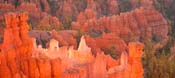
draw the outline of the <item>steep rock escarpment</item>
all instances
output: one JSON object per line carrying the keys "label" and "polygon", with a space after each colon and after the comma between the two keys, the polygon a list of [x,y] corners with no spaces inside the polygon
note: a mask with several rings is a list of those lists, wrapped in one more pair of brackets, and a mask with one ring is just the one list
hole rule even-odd
{"label": "steep rock escarpment", "polygon": [[65,46],[61,47],[58,46],[59,42],[54,39],[51,39],[48,48],[44,48],[43,49],[41,45],[36,45],[36,40],[35,38],[31,38],[27,35],[28,29],[28,25],[26,22],[27,18],[28,18],[26,14],[7,14],[5,15],[6,21],[6,28],[4,34],[4,40],[1,47],[0,48],[1,52],[0,53],[0,77],[3,78],[98,78],[96,77],[105,78],[141,78],[143,75],[143,70],[141,62],[142,51],[144,47],[145,46],[141,43],[137,42],[130,42],[128,46],[129,51],[121,53],[121,57],[119,59],[115,60],[108,55],[105,55],[103,52],[99,51],[96,56],[93,56],[91,50],[86,44],[85,38],[83,36],[81,39],[79,46],[77,50],[72,47]]}
{"label": "steep rock escarpment", "polygon": [[[148,41],[152,41],[155,45],[155,49],[159,49],[161,48],[167,43],[168,39],[168,26],[167,22],[164,18],[159,12],[154,9],[146,8],[144,8],[140,7],[142,8],[136,9],[130,12],[122,13],[119,15],[115,15],[108,17],[102,17],[98,19],[96,17],[95,13],[91,10],[90,9],[88,13],[88,8],[84,13],[80,13],[77,18],[78,18],[76,22],[72,22],[72,29],[80,30],[82,32],[87,33],[91,33],[96,32],[94,33],[98,34],[98,32],[103,33],[103,32],[110,33],[114,33],[127,42],[134,41],[143,41],[147,40]],[[87,17],[92,16],[89,18]]]}
{"label": "steep rock escarpment", "polygon": [[[72,21],[76,20],[77,15],[81,12],[85,11],[85,9],[90,9],[94,11],[98,14],[98,17],[105,16],[110,16],[114,14],[118,14],[118,4],[117,0],[102,0],[104,1],[98,0],[78,0],[74,1],[72,0],[68,0],[64,1],[64,0],[57,1],[53,0],[49,1],[50,0],[3,0],[1,1],[0,2],[0,11],[1,11],[0,15],[4,16],[4,13],[11,12],[25,12],[29,13],[29,21],[32,26],[33,26],[32,29],[36,29],[38,25],[42,25],[40,23],[41,20],[45,20],[46,19],[42,17],[48,16],[52,18],[52,16],[57,18],[58,19],[66,26],[63,27],[68,28],[65,24],[69,25]],[[46,21],[49,22],[49,20]],[[1,16],[0,18],[1,20]]]}

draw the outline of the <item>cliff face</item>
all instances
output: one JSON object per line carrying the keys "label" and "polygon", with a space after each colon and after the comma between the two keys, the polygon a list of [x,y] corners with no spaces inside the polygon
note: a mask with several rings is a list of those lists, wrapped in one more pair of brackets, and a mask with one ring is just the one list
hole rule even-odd
{"label": "cliff face", "polygon": [[[169,75],[169,77],[174,77],[172,69],[175,65],[171,60],[173,60],[175,56],[174,51],[175,33],[174,35],[175,19],[175,11],[174,7],[175,1],[171,0],[0,0],[0,73],[0,77],[4,78],[4,74],[8,78],[16,77],[17,78],[36,78],[43,77],[53,78],[51,77],[60,78],[101,78],[105,77],[112,78],[136,78],[142,77],[143,71],[140,60],[141,56],[141,49],[143,49],[143,44],[139,43],[140,42],[145,43],[146,47],[143,63],[146,72],[144,76],[150,78],[152,74],[156,73],[156,77],[163,73]],[[170,61],[164,60],[164,55],[169,58]],[[159,61],[163,62],[168,65],[161,65]],[[155,66],[155,71],[149,66]],[[155,60],[153,61],[147,61],[149,60]],[[167,76],[165,75],[161,77]],[[156,58],[149,58],[154,57]]]}
{"label": "cliff face", "polygon": [[[41,20],[45,20],[46,19],[42,17],[49,16],[51,19],[53,15],[53,17],[57,17],[57,20],[59,17],[59,21],[65,25],[64,28],[68,28],[66,26],[67,23],[69,25],[72,21],[76,20],[77,15],[81,12],[82,12],[86,9],[91,9],[97,13],[98,15],[98,17],[100,17],[104,15],[109,15],[109,16],[114,14],[118,14],[119,13],[118,8],[118,4],[117,0],[102,0],[104,1],[98,0],[75,0],[77,1],[69,0],[65,0],[67,1],[61,0],[57,1],[53,0],[50,1],[46,0],[3,0],[1,1],[0,2],[0,8],[2,13],[0,13],[0,15],[4,15],[4,13],[9,12],[26,12],[28,13],[30,18],[29,17],[30,23],[33,27],[31,28],[34,29],[38,28],[39,25],[41,25],[40,22]],[[0,18],[1,20],[1,16]],[[47,25],[47,22],[46,23]]]}
{"label": "cliff face", "polygon": [[[151,41],[155,44],[155,49],[159,49],[163,47],[167,42],[168,38],[168,26],[167,22],[164,18],[159,12],[154,9],[146,8],[140,7],[142,8],[136,9],[130,12],[122,13],[119,15],[115,15],[108,17],[102,17],[98,19],[94,17],[97,17],[93,11],[93,10],[86,9],[86,10],[84,13],[80,13],[77,18],[78,18],[76,22],[72,22],[72,29],[80,30],[80,31],[84,32],[88,32],[93,33],[93,31],[98,32],[114,33],[127,42],[134,41],[142,41],[146,40]],[[92,16],[89,18],[87,17]],[[89,10],[89,12],[87,11],[88,10]]]}
{"label": "cliff face", "polygon": [[142,54],[143,44],[138,42],[130,42],[128,46],[128,51],[123,52],[122,51],[121,56],[118,60],[114,60],[111,56],[103,54],[100,50],[98,51],[96,56],[93,56],[92,53],[91,48],[89,48],[86,44],[85,38],[83,36],[81,39],[79,46],[77,50],[67,46],[60,47],[58,46],[59,42],[53,39],[51,39],[49,44],[49,48],[44,49],[41,45],[37,46],[35,41],[36,39],[28,37],[27,33],[29,28],[28,27],[28,23],[27,25],[26,21],[28,17],[26,14],[18,14],[18,15],[11,13],[13,14],[6,14],[5,16],[6,22],[6,26],[4,34],[4,41],[1,45],[0,50],[0,77],[3,78],[98,78],[96,77],[105,78],[141,78],[143,75],[143,69],[141,63],[141,58]]}
{"label": "cliff face", "polygon": [[92,50],[93,54],[97,55],[96,54],[99,50],[103,50],[105,53],[106,54],[114,55],[114,59],[115,57],[116,59],[120,56],[122,52],[126,52],[128,49],[128,47],[124,40],[118,37],[119,36],[113,33],[103,33],[102,36],[95,38],[93,38],[89,36],[85,36],[86,41],[88,46],[92,48]]}
{"label": "cliff face", "polygon": [[[18,14],[20,15],[12,14],[6,14],[5,16],[6,24],[6,28],[4,34],[4,41],[1,47],[1,52],[0,56],[1,60],[1,65],[0,63],[1,70],[0,77],[5,78],[12,78],[12,77],[16,78],[20,78],[20,76],[24,75],[24,72],[26,75],[26,71],[28,70],[28,63],[26,63],[27,60],[30,56],[33,46],[32,47],[32,42],[31,38],[28,37],[27,34],[29,28],[28,27],[28,23],[27,25],[26,21],[28,18],[29,17],[25,14]],[[25,65],[22,64],[24,63]],[[5,74],[7,75],[4,75]]]}

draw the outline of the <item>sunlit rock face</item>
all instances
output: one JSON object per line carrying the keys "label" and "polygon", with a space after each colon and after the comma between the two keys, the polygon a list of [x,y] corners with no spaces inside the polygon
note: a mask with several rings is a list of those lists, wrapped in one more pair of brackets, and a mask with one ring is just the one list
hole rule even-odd
{"label": "sunlit rock face", "polygon": [[48,41],[49,43],[50,39],[54,39],[58,41],[59,42],[59,46],[74,46],[72,47],[77,48],[77,45],[76,38],[78,34],[79,33],[75,30],[62,30],[58,31],[54,30],[48,31],[35,30],[31,30],[31,32],[30,30],[28,34],[30,37],[34,37],[36,40],[36,44],[39,45],[43,45],[41,46],[45,48],[49,46]]}
{"label": "sunlit rock face", "polygon": [[128,50],[128,47],[124,40],[120,38],[119,37],[117,34],[111,33],[103,33],[100,37],[94,38],[91,37],[86,35],[85,38],[88,46],[91,47],[92,51],[92,52],[95,56],[98,51],[99,53],[99,50],[101,50],[105,52],[105,54],[111,54],[109,53],[115,54],[117,55],[113,57],[118,58],[121,54],[121,53]]}
{"label": "sunlit rock face", "polygon": [[[29,58],[33,47],[31,38],[28,37],[27,34],[29,28],[28,27],[28,23],[27,25],[26,21],[28,18],[29,17],[25,14],[21,14],[17,15],[12,13],[13,14],[7,14],[5,15],[6,27],[4,34],[4,40],[1,47],[0,46],[1,50],[1,65],[0,63],[1,70],[3,70],[6,72],[1,71],[1,73],[0,77],[5,78],[19,78],[23,75],[27,74],[28,68],[28,63],[26,63],[27,59],[28,58]],[[4,75],[5,74],[7,75]]]}
{"label": "sunlit rock face", "polygon": [[[152,8],[148,8],[143,7],[136,9],[129,12],[121,13],[120,15],[116,15],[105,17],[95,18],[93,10],[90,10],[89,14],[88,12],[88,16],[86,13],[88,9],[83,13],[80,13],[77,18],[78,18],[76,22],[72,22],[72,29],[81,30],[79,31],[85,32],[85,33],[94,31],[99,32],[115,33],[118,37],[123,39],[127,43],[131,41],[151,41],[155,44],[154,48],[156,49],[160,49],[161,48],[167,43],[168,37],[168,26],[167,22],[161,13]],[[88,18],[86,18],[90,15],[94,17]]]}
{"label": "sunlit rock face", "polygon": [[[38,57],[43,56],[45,58],[54,59],[59,57],[60,58],[66,58],[72,60],[77,63],[88,63],[88,61],[91,62],[94,57],[93,57],[91,53],[91,49],[86,45],[84,37],[82,37],[78,50],[73,49],[73,47],[59,47],[59,45],[58,41],[54,40],[56,39],[51,39],[49,44],[49,48],[46,49],[42,48],[42,46],[41,45],[37,46],[35,42],[36,41],[33,41],[34,43],[35,48],[32,53],[33,58],[34,57]],[[62,52],[63,51],[65,52]]]}
{"label": "sunlit rock face", "polygon": [[[84,36],[81,37],[80,43],[77,50],[72,48],[74,47],[66,46],[59,47],[59,43],[57,40],[53,39],[50,40],[48,48],[44,48],[43,49],[41,45],[36,45],[36,40],[35,38],[31,38],[27,35],[28,31],[28,25],[26,21],[28,17],[26,14],[16,14],[10,13],[12,14],[6,14],[5,16],[6,26],[4,34],[4,41],[1,45],[0,50],[0,78],[142,78],[143,74],[143,70],[141,62],[142,51],[144,47],[145,46],[141,43],[137,42],[130,42],[128,46],[128,51],[126,51],[122,52],[120,58],[118,59],[114,59],[110,56],[105,54],[100,50],[99,49],[96,56],[92,55],[91,47],[90,49],[87,45],[87,44],[86,40]],[[105,37],[108,38],[110,37]]]}
{"label": "sunlit rock face", "polygon": [[141,43],[137,42],[130,42],[128,46],[129,50],[129,51],[128,55],[126,52],[124,52],[121,54],[120,65],[116,66],[113,67],[108,70],[108,73],[112,75],[108,76],[111,78],[142,78],[143,76],[143,68],[141,62],[142,51],[144,47],[145,46]]}
{"label": "sunlit rock face", "polygon": [[14,0],[5,0],[1,2],[0,3],[0,9],[1,7],[0,11],[1,11],[0,15],[3,15],[1,16],[0,16],[0,20],[4,19],[3,16],[5,13],[10,12],[17,12],[17,13],[21,12],[25,12],[29,14],[29,18],[28,23],[30,20],[30,24],[33,26],[30,28],[34,29],[47,27],[47,28],[51,27],[49,28],[60,28],[61,24],[58,18],[55,17],[57,16],[52,16],[51,13],[49,3],[48,4],[47,0],[40,0],[42,1],[34,0],[19,0],[15,2]]}
{"label": "sunlit rock face", "polygon": [[15,9],[15,7],[11,4],[4,3],[6,4],[2,3],[0,3],[1,4],[0,7],[3,12],[3,10],[6,11],[14,11]]}
{"label": "sunlit rock face", "polygon": [[63,46],[73,46],[74,48],[78,46],[77,45],[75,37],[77,35],[77,31],[71,30],[66,30],[58,31],[58,32],[54,30],[53,30],[51,31],[50,32],[51,36],[58,41],[59,41],[60,45]]}

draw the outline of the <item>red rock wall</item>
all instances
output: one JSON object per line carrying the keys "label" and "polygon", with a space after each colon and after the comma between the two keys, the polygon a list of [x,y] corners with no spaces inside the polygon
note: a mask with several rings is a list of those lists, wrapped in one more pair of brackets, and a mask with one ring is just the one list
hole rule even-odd
{"label": "red rock wall", "polygon": [[[76,22],[72,22],[72,29],[77,29],[85,33],[90,32],[95,30],[96,31],[103,32],[105,31],[109,33],[114,33],[127,42],[132,41],[141,41],[146,40],[153,41],[155,44],[155,48],[158,49],[159,49],[167,43],[168,38],[167,33],[168,35],[168,26],[167,22],[164,18],[159,12],[154,9],[142,8],[136,9],[130,12],[122,13],[119,15],[115,15],[108,17],[102,17],[98,19],[94,18],[87,18],[88,15],[93,14],[93,11],[87,15],[86,14],[86,10],[84,13],[80,13]],[[86,22],[85,20],[86,18]]]}
{"label": "red rock wall", "polygon": [[[25,12],[29,13],[30,21],[34,29],[39,25],[41,20],[44,20],[43,16],[52,16],[56,17],[64,24],[66,24],[73,21],[74,20],[76,20],[77,15],[81,12],[82,12],[86,9],[91,9],[97,13],[98,15],[98,17],[100,17],[104,15],[110,15],[117,14],[118,12],[118,7],[117,0],[97,1],[91,0],[75,0],[77,1],[67,0],[68,1],[61,0],[57,1],[53,0],[50,1],[46,0],[3,0],[5,1],[0,1],[0,8],[2,13],[0,13],[0,15],[3,15],[8,12]],[[1,20],[1,16],[0,18]],[[49,22],[48,20],[47,22]]]}
{"label": "red rock wall", "polygon": [[2,47],[0,47],[1,52],[0,53],[0,78],[100,78],[134,78],[141,78],[143,75],[143,70],[140,59],[141,59],[142,50],[144,46],[140,43],[134,42],[129,43],[128,48],[129,49],[128,53],[124,52],[122,52],[120,59],[116,60],[112,59],[109,55],[104,55],[100,50],[97,53],[96,57],[92,55],[91,48],[89,48],[86,44],[84,37],[81,38],[80,44],[78,50],[72,48],[67,46],[59,47],[58,45],[58,41],[57,41],[53,39],[50,41],[49,48],[44,49],[42,46],[37,46],[34,38],[31,38],[27,36],[28,29],[28,25],[26,22],[27,18],[28,18],[26,14],[7,14],[5,15],[6,21],[6,26],[4,38],[4,43],[3,41]]}

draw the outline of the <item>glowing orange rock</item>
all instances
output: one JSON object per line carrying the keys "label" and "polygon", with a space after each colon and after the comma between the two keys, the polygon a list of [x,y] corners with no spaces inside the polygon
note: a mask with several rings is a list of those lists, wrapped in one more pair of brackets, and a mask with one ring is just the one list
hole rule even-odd
{"label": "glowing orange rock", "polygon": [[83,36],[81,39],[80,45],[79,43],[78,51],[86,52],[84,51],[89,52],[92,50],[88,47],[87,48],[86,42]]}
{"label": "glowing orange rock", "polygon": [[[79,29],[83,31],[83,32],[87,32],[90,28],[91,29],[97,25],[94,26],[94,25],[96,22],[95,18],[96,20],[96,12],[91,9],[86,9],[85,12],[81,12],[78,16],[77,18],[77,22],[72,22],[71,26],[72,24],[72,29],[77,29],[75,30]],[[90,21],[87,21],[88,20]]]}
{"label": "glowing orange rock", "polygon": [[[107,73],[109,74],[109,78],[130,78],[128,73],[127,75],[125,72],[128,72],[129,68],[128,60],[128,56],[126,52],[124,52],[121,54],[120,61],[119,60],[120,64],[118,65],[116,65],[110,68],[109,69]],[[115,61],[116,63],[118,62],[116,61]]]}
{"label": "glowing orange rock", "polygon": [[28,37],[27,32],[28,34],[29,27],[26,21],[27,21],[28,17],[27,14],[23,13],[25,14],[20,14],[19,24],[20,30],[19,29],[20,33],[20,37],[23,44],[21,44],[26,46],[21,46],[20,54],[22,58],[23,56],[24,58],[29,57],[29,56],[31,52],[33,47],[32,40],[32,39]]}
{"label": "glowing orange rock", "polygon": [[63,72],[61,64],[61,59],[54,59],[52,60],[51,61],[51,68],[52,72],[51,70],[52,76],[52,78],[62,78]]}
{"label": "glowing orange rock", "polygon": [[20,64],[21,68],[20,66],[21,70],[22,76],[29,76],[29,69],[28,60],[24,59],[26,60],[21,60]]}
{"label": "glowing orange rock", "polygon": [[15,9],[15,8],[12,4],[8,3],[0,3],[0,7],[2,11],[14,11]]}
{"label": "glowing orange rock", "polygon": [[[116,34],[125,41],[127,42],[134,41],[138,41],[147,40],[151,41],[152,40],[155,44],[154,48],[157,50],[163,47],[167,42],[168,38],[167,33],[168,35],[168,25],[161,13],[160,13],[154,9],[150,9],[143,7],[142,7],[129,12],[119,14],[121,15],[116,15],[105,17],[100,17],[99,19],[93,18],[88,19],[86,16],[91,17],[93,16],[93,11],[95,15],[95,13],[94,11],[90,9],[86,9],[84,13],[82,12],[78,15],[78,19],[76,22],[72,22],[72,29],[80,30],[81,32],[85,33],[95,31],[102,32],[106,31],[107,32],[111,32]],[[86,15],[86,11],[88,14],[90,15]],[[149,0],[148,1],[149,3]]]}
{"label": "glowing orange rock", "polygon": [[33,2],[29,3],[28,2],[26,3],[24,2],[22,3],[18,6],[17,7],[15,10],[22,12],[27,12],[29,15],[31,22],[32,25],[36,25],[37,27],[37,25],[41,19],[41,17],[44,17],[42,12],[40,8],[40,3],[39,5],[37,0],[36,3],[31,3]]}
{"label": "glowing orange rock", "polygon": [[6,17],[6,25],[7,23],[6,27],[7,27],[4,32],[4,41],[2,45],[2,49],[4,49],[10,46],[11,46],[12,41],[11,38],[13,34],[12,35],[11,23],[11,19],[9,15],[4,16]]}
{"label": "glowing orange rock", "polygon": [[85,36],[87,35],[84,36],[86,41],[88,47],[89,46],[90,47],[93,55],[96,55],[98,51],[99,52],[100,51],[100,47],[97,46],[96,40],[89,36]]}
{"label": "glowing orange rock", "polygon": [[1,71],[0,69],[1,74],[0,72],[0,77],[5,78],[11,78],[12,77],[11,74],[10,69],[6,66],[8,65],[3,66],[2,64],[0,67]]}
{"label": "glowing orange rock", "polygon": [[39,21],[38,25],[38,29],[50,28],[51,29],[57,29],[61,28],[62,25],[59,20],[55,17],[53,17],[49,15],[45,14],[43,18]]}
{"label": "glowing orange rock", "polygon": [[[37,47],[35,39],[31,38],[27,35],[28,31],[28,25],[26,21],[28,17],[26,14],[12,15],[14,14],[7,14],[6,17],[6,23],[7,25],[5,30],[4,41],[2,45],[0,54],[0,77],[5,78],[39,78],[37,77],[44,78],[79,78],[118,78],[141,78],[143,75],[143,70],[141,62],[142,50],[144,47],[144,45],[138,42],[132,42],[127,46],[123,40],[120,40],[119,36],[115,33],[113,33],[103,34],[101,37],[93,39],[87,37],[82,36],[78,49],[75,49],[71,47],[67,46],[59,47],[59,42],[56,40],[52,39],[51,38],[50,43],[48,48],[42,48],[41,44]],[[118,50],[121,51],[121,56],[120,58],[116,60],[112,58],[108,55],[106,55],[99,49],[105,47],[107,47],[112,44],[113,44],[121,49]],[[98,49],[96,55],[96,57],[92,55],[92,53],[91,48],[87,46],[88,42],[89,42],[92,41],[91,45]],[[65,37],[59,36],[57,37],[64,41]],[[101,43],[107,42],[106,45],[105,45]],[[66,37],[70,37],[64,34]],[[90,41],[86,41],[86,37],[88,40]],[[129,51],[125,50],[129,48]],[[56,34],[57,36],[57,32],[55,32]],[[96,43],[93,45],[92,43]],[[15,31],[15,33],[12,32]],[[124,17],[126,16],[121,16]],[[14,38],[17,37],[19,38]]]}
{"label": "glowing orange rock", "polygon": [[129,68],[131,71],[127,73],[130,74],[130,78],[142,78],[143,77],[143,73],[144,73],[141,61],[141,58],[143,53],[142,49],[143,51],[144,45],[142,43],[136,42],[130,42],[128,46],[129,50],[129,60],[128,58],[129,62],[131,68]]}
{"label": "glowing orange rock", "polygon": [[69,51],[69,58],[75,59],[78,63],[82,64],[85,63],[89,63],[93,61],[94,59],[94,58],[91,52],[91,48],[89,48],[86,44],[84,37],[82,37],[77,51],[70,48]]}
{"label": "glowing orange rock", "polygon": [[11,72],[8,66],[7,65],[6,55],[3,51],[3,53],[0,53],[0,77],[5,78],[11,78],[12,77]]}
{"label": "glowing orange rock", "polygon": [[136,42],[130,42],[128,46],[129,50],[129,54],[128,54],[125,52],[124,51],[121,55],[120,61],[120,65],[112,66],[114,67],[109,68],[108,72],[109,76],[109,78],[142,78],[143,76],[143,69],[141,61],[142,53],[142,49],[143,51],[144,45],[142,43]]}
{"label": "glowing orange rock", "polygon": [[38,67],[36,59],[29,59],[29,63],[28,61],[29,67],[29,77],[34,78],[39,78],[40,76],[39,68]]}
{"label": "glowing orange rock", "polygon": [[7,57],[6,55],[7,60],[7,64],[10,64],[8,66],[11,72],[12,76],[16,78],[17,77],[19,77],[19,73],[18,66],[16,64],[16,54],[15,49],[10,49],[10,50],[6,52]]}
{"label": "glowing orange rock", "polygon": [[100,51],[98,50],[100,49],[104,51],[108,49],[112,49],[112,47],[115,51],[117,55],[118,53],[120,55],[122,52],[127,50],[127,46],[125,42],[120,38],[119,38],[117,34],[111,33],[103,33],[100,37],[94,38],[90,38],[92,37],[85,36],[86,41],[88,46],[92,48],[93,54],[97,55],[95,54]]}
{"label": "glowing orange rock", "polygon": [[107,73],[106,66],[107,65],[106,60],[106,56],[102,53],[97,53],[97,55],[95,59],[95,62],[93,63],[92,70],[92,78],[106,78],[107,77]]}
{"label": "glowing orange rock", "polygon": [[43,59],[39,60],[41,59],[37,60],[38,66],[39,68],[40,78],[51,78],[51,68],[50,61],[48,60],[41,60]]}
{"label": "glowing orange rock", "polygon": [[[61,46],[74,46],[75,48],[77,45],[76,41],[74,37],[75,36],[76,32],[73,31],[70,31],[70,32],[65,30],[65,31],[56,32],[55,30],[51,31],[51,34],[53,38],[60,42],[59,42]],[[70,33],[70,32],[72,32]],[[72,35],[73,34],[73,35]]]}
{"label": "glowing orange rock", "polygon": [[[13,33],[15,37],[14,38],[14,45],[17,46],[21,45],[22,43],[19,36],[19,27],[17,26],[19,21],[17,18],[17,15],[13,14],[12,15],[11,21],[12,19],[11,24],[12,26],[13,24]],[[8,19],[7,16],[6,19]]]}
{"label": "glowing orange rock", "polygon": [[[6,62],[8,62],[9,66],[8,67],[10,70],[11,75],[15,78],[19,78],[21,75],[21,73],[18,66],[23,65],[20,67],[22,72],[24,72],[24,74],[28,75],[28,72],[25,70],[28,70],[28,65],[27,61],[26,63],[24,63],[19,60],[24,60],[24,55],[26,59],[30,53],[32,49],[32,45],[30,41],[31,41],[29,37],[27,36],[28,26],[26,23],[27,17],[27,15],[23,14],[19,15],[13,14],[7,14],[5,15],[6,23],[6,27],[4,35],[4,41],[1,48],[2,52],[2,54],[5,53],[5,58],[7,59]],[[6,64],[5,62],[2,64],[0,65]],[[5,71],[7,70],[5,69],[4,69]],[[11,40],[10,37],[10,36],[11,36]],[[14,36],[12,36],[10,35],[12,35]],[[6,68],[5,66],[4,68]],[[7,32],[9,33],[6,33]],[[12,47],[13,46],[15,47]],[[5,48],[6,47],[8,48]]]}

